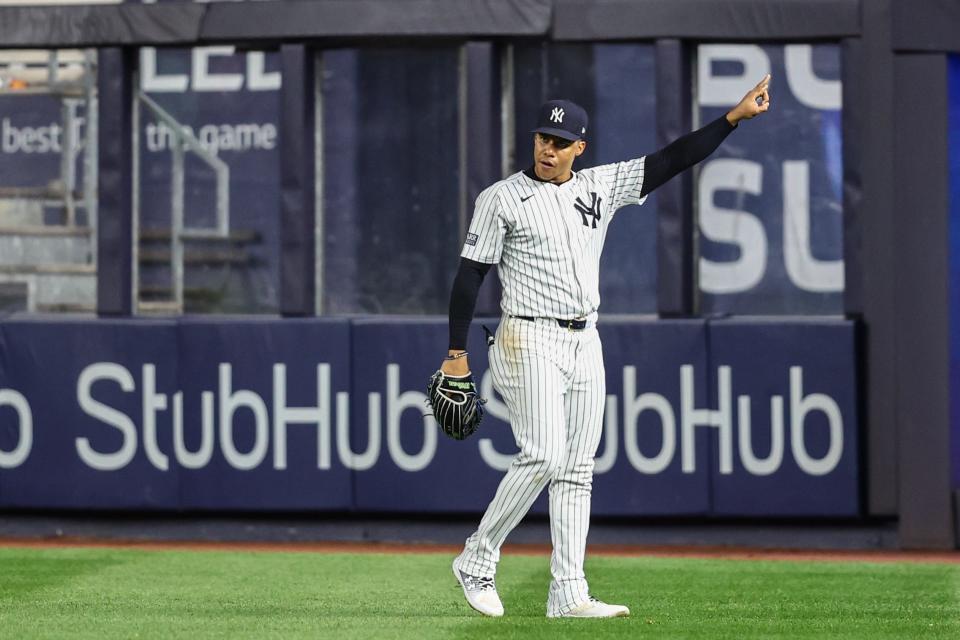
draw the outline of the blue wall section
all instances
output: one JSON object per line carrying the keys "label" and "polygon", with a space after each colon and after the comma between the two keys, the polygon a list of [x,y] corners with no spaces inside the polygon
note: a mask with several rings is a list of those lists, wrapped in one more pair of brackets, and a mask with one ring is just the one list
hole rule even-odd
{"label": "blue wall section", "polygon": [[856,402],[854,327],[848,323],[829,322],[799,325],[757,321],[722,321],[709,324],[713,400],[712,407],[728,407],[729,430],[726,436],[717,433],[718,450],[714,461],[725,460],[724,466],[712,468],[713,513],[733,515],[843,515],[857,512],[858,436]]}
{"label": "blue wall section", "polygon": [[[303,509],[346,508],[351,505],[352,476],[335,454],[335,414],[330,401],[350,388],[350,330],[348,322],[327,320],[235,321],[184,320],[178,326],[179,379],[177,388],[185,390],[185,414],[191,418],[187,432],[196,436],[189,444],[193,451],[199,447],[201,423],[201,390],[214,391],[218,404],[225,400],[220,390],[225,364],[230,366],[230,391],[240,400],[224,433],[224,422],[219,405],[215,410],[217,420],[215,452],[209,463],[198,469],[181,471],[180,507],[218,509]],[[312,409],[313,415],[287,415],[285,429],[278,422],[280,408],[274,387],[283,379],[284,405],[288,409]],[[259,435],[254,408],[260,401],[264,406]],[[232,446],[239,455],[225,453],[226,446]]]}
{"label": "blue wall section", "polygon": [[[318,407],[316,363],[327,363],[332,372],[331,393],[346,389],[349,383],[349,324],[344,321],[245,321],[100,321],[93,323],[6,322],[0,325],[7,375],[0,383],[24,395],[33,413],[33,448],[25,463],[13,469],[0,469],[0,506],[37,507],[259,509],[349,508],[352,477],[333,455],[327,469],[318,469],[318,422],[286,426],[286,469],[279,469],[276,420],[280,411],[274,393],[274,362],[286,366],[286,407]],[[15,413],[8,409],[0,415],[0,450],[12,451],[22,436]],[[177,451],[173,417],[176,391],[182,391],[183,447],[192,457]],[[202,393],[213,392],[213,419],[202,436]],[[111,416],[103,420],[90,415],[79,398],[86,386],[91,402]],[[237,406],[226,421],[219,405],[232,398]],[[82,456],[77,438],[86,439],[95,456]],[[155,415],[156,428],[148,433],[145,415]],[[229,389],[223,389],[222,369],[230,368]],[[128,461],[121,454],[126,443],[134,454]],[[166,397],[150,402],[151,391]],[[84,370],[92,382],[84,386]],[[259,426],[252,407],[260,411]],[[325,447],[333,446],[329,435]]]}
{"label": "blue wall section", "polygon": [[[476,325],[471,336],[471,364],[488,399],[488,417],[477,436],[463,443],[445,439],[425,412],[425,380],[438,366],[447,331],[446,319],[216,319],[63,321],[31,318],[0,322],[0,507],[220,510],[351,510],[409,513],[480,512],[491,498],[516,447],[504,405],[489,381],[483,332]],[[601,322],[608,386],[605,434],[598,451],[593,510],[602,515],[846,516],[858,514],[857,418],[855,410],[854,326],[847,321],[786,322],[608,319]],[[770,452],[770,398],[783,397],[783,458],[779,465],[745,464],[740,449],[744,417],[737,407],[741,396],[751,404],[752,452],[761,461]],[[829,459],[830,414],[835,422],[836,459]],[[795,414],[803,414],[804,439],[794,443]],[[546,511],[543,497],[533,510]],[[798,448],[808,455],[798,465]]]}
{"label": "blue wall section", "polygon": [[[355,504],[359,510],[434,512],[477,511],[492,497],[502,474],[484,463],[478,452],[480,438],[488,439],[496,451],[515,453],[517,449],[507,423],[489,414],[478,435],[464,442],[453,441],[440,433],[431,419],[423,417],[430,409],[425,405],[427,377],[439,367],[448,336],[447,319],[426,322],[419,320],[412,321],[368,320],[353,324],[353,352],[354,372],[352,402],[353,427],[358,433],[356,451],[364,450],[369,440],[366,427],[371,419],[368,409],[370,393],[381,397],[379,417],[381,438],[380,455],[370,471],[357,473]],[[487,359],[481,331],[478,326],[472,333],[469,346],[471,367],[475,371],[487,372]],[[495,323],[486,323],[493,332]],[[400,382],[394,388],[391,378]]]}
{"label": "blue wall section", "polygon": [[[710,439],[698,433],[689,451],[694,471],[683,471],[684,444],[680,434],[683,412],[681,404],[682,370],[689,367],[693,407],[702,408],[708,406],[707,335],[704,321],[678,321],[657,322],[615,321],[601,322],[600,329],[604,347],[608,402],[605,418],[607,431],[599,447],[600,469],[595,478],[594,512],[621,515],[644,513],[667,515],[707,514],[710,510]],[[616,425],[615,456],[612,468],[604,473],[604,455],[610,456],[609,423]]]}
{"label": "blue wall section", "polygon": [[950,373],[952,474],[954,488],[960,488],[960,55],[954,54],[949,56],[948,68],[949,78],[948,83],[949,99],[948,110],[950,215],[949,283],[950,307]]}
{"label": "blue wall section", "polygon": [[[149,321],[136,323],[106,320],[93,323],[10,321],[0,324],[5,375],[2,386],[22,393],[31,406],[33,444],[28,458],[15,469],[0,469],[0,505],[17,507],[164,508],[178,505],[178,475],[175,467],[169,472],[159,471],[148,461],[136,425],[141,423],[140,380],[144,363],[156,363],[158,388],[168,388],[176,381],[176,326],[173,322]],[[121,430],[89,415],[81,409],[80,395],[88,395],[91,402],[108,405],[112,414],[120,412],[127,417],[127,438]],[[17,415],[5,407],[2,417],[0,448],[10,452],[23,435],[23,429],[14,430]],[[104,468],[122,465],[120,471],[99,470],[79,458],[77,439],[83,439],[102,461],[96,465]],[[94,373],[93,364],[105,375],[84,385],[84,378]],[[125,441],[132,456],[126,463]]]}
{"label": "blue wall section", "polygon": [[[742,123],[711,156],[700,165],[694,193],[698,203],[700,266],[700,309],[703,313],[823,315],[843,312],[843,278],[835,271],[843,257],[843,169],[841,123],[841,46],[831,43],[812,44],[747,44],[699,45],[699,78],[696,89],[700,123],[705,124],[724,115],[766,72],[772,73],[772,116],[757,123]],[[753,271],[747,264],[762,265],[755,283],[748,275]],[[719,86],[739,80],[736,90],[725,91]],[[796,241],[788,243],[786,230],[793,230]],[[800,228],[808,229],[806,241],[800,242]],[[756,186],[748,176],[757,176]],[[758,224],[756,235],[749,231]],[[723,276],[715,270],[727,269]]]}

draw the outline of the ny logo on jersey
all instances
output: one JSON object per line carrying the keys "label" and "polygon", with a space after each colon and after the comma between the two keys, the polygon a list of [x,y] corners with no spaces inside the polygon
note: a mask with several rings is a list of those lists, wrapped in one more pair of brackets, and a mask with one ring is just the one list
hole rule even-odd
{"label": "ny logo on jersey", "polygon": [[562,123],[564,115],[564,109],[557,107],[553,108],[550,116],[550,120],[556,123]]}
{"label": "ny logo on jersey", "polygon": [[603,198],[599,198],[596,192],[589,192],[592,200],[589,206],[578,196],[574,204],[575,209],[582,215],[582,222],[584,226],[591,226],[587,219],[592,218],[592,228],[597,229],[597,221],[601,219],[600,207]]}

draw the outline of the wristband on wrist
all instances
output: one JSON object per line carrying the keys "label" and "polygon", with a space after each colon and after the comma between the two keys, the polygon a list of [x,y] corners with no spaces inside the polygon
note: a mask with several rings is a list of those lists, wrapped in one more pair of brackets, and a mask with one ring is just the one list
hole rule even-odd
{"label": "wristband on wrist", "polygon": [[467,356],[469,352],[468,351],[464,351],[457,354],[445,356],[444,360],[454,360],[465,357]]}

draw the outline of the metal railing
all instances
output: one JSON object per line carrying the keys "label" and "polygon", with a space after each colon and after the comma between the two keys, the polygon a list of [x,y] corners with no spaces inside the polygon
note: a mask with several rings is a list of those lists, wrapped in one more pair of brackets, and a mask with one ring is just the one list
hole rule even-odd
{"label": "metal railing", "polygon": [[[45,185],[35,186],[6,185],[0,188],[0,200],[4,201],[5,211],[15,212],[0,227],[0,242],[8,253],[0,263],[0,282],[24,286],[26,311],[93,311],[96,296],[95,281],[97,254],[98,108],[96,79],[97,55],[94,49],[67,49],[63,50],[7,50],[0,53],[0,97],[25,99],[49,96],[60,100],[59,174]],[[58,208],[64,213],[58,221],[48,221],[40,212],[49,208]],[[78,169],[82,161],[82,181],[78,178]],[[78,217],[78,210],[86,212],[85,219]],[[77,245],[86,248],[78,253]]]}
{"label": "metal railing", "polygon": [[[205,147],[193,133],[142,91],[137,90],[135,101],[144,105],[156,119],[172,133],[171,158],[171,203],[170,266],[172,277],[173,299],[167,303],[148,303],[139,300],[139,269],[135,267],[134,280],[134,298],[140,311],[170,311],[181,314],[184,307],[184,240],[189,239],[212,239],[229,237],[229,186],[230,174],[228,165]],[[185,224],[185,159],[188,151],[194,154],[216,173],[216,227],[190,227]],[[139,252],[139,115],[134,118],[134,182],[136,186],[134,200],[135,242],[135,252]],[[135,103],[134,114],[140,113]],[[135,255],[134,264],[138,265],[139,261]]]}
{"label": "metal railing", "polygon": [[[0,190],[0,197],[11,199],[27,199],[62,206],[65,213],[62,227],[75,228],[77,224],[77,206],[84,208],[87,213],[87,225],[92,237],[96,237],[97,181],[97,135],[96,50],[15,50],[4,52],[0,61],[0,95],[7,97],[31,97],[47,95],[59,96],[61,100],[61,114],[62,138],[59,180],[45,187],[5,187]],[[83,178],[82,191],[77,192],[77,157],[83,152]],[[83,140],[79,139],[80,120],[79,109],[84,106],[85,110]]]}

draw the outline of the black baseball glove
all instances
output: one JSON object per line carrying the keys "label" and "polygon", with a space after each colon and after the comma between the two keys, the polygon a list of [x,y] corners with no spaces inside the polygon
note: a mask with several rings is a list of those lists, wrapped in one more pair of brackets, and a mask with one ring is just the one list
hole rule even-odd
{"label": "black baseball glove", "polygon": [[450,376],[439,370],[431,376],[428,385],[427,401],[442,432],[453,439],[462,440],[473,434],[481,423],[484,413],[483,404],[487,401],[479,397],[471,373],[464,376]]}

